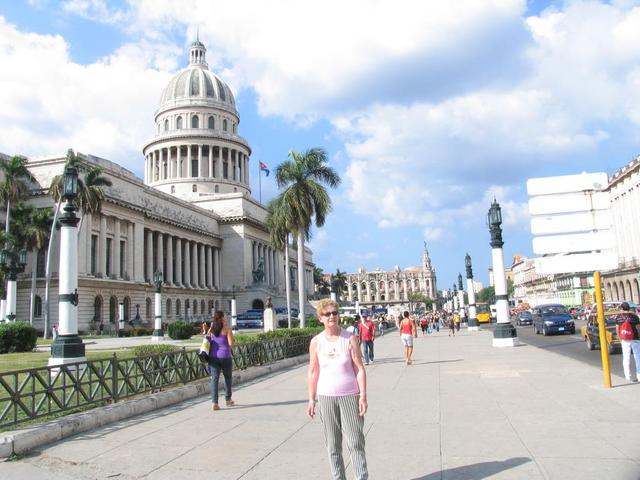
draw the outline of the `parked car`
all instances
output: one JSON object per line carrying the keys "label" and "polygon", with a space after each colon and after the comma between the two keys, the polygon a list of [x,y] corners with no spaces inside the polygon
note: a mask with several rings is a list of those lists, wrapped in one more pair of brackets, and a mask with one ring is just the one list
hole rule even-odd
{"label": "parked car", "polygon": [[[616,324],[622,324],[626,313],[619,310],[609,310],[604,313],[605,321],[605,329],[607,350],[609,354],[621,353],[621,344],[616,332]],[[600,343],[599,330],[597,320],[597,315],[593,314],[589,318],[586,325],[581,328],[581,336],[585,341],[588,349],[592,351],[600,348]]]}
{"label": "parked car", "polygon": [[518,326],[527,325],[531,325],[532,323],[532,318],[533,320],[532,313],[529,311],[522,311],[517,314],[516,319],[516,323]]}
{"label": "parked car", "polygon": [[237,315],[237,319],[236,324],[239,329],[256,328],[263,328],[264,310],[248,310],[245,312],[241,313]]}
{"label": "parked car", "polygon": [[532,322],[533,328],[536,334],[542,334],[546,336],[552,333],[566,333],[575,334],[575,324],[573,318],[566,307],[561,304],[544,304],[534,307],[532,314]]}

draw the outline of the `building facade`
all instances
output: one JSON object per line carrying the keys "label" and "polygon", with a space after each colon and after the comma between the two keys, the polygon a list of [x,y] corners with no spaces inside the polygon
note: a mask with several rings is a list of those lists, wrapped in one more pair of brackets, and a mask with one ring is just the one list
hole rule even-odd
{"label": "building facade", "polygon": [[[161,95],[160,105],[154,117],[156,135],[144,144],[144,180],[111,161],[88,155],[80,155],[84,163],[101,167],[113,185],[105,189],[106,197],[100,214],[83,216],[79,230],[78,255],[79,331],[96,330],[101,323],[107,330],[116,328],[119,304],[124,304],[125,319],[151,325],[155,315],[153,278],[155,272],[163,273],[162,313],[165,323],[180,319],[197,321],[208,317],[212,309],[230,310],[231,299],[236,297],[238,312],[251,308],[262,308],[270,296],[275,306],[285,306],[285,257],[271,246],[266,225],[266,208],[250,195],[250,145],[238,133],[240,118],[232,92],[224,82],[207,68],[204,45],[198,41],[191,45],[188,66],[173,77]],[[18,278],[17,319],[29,319],[32,271],[36,276],[35,327],[43,330],[44,270],[45,252],[31,253],[26,270]],[[30,203],[37,207],[50,208],[54,206],[48,191],[52,178],[63,173],[65,157],[29,158],[28,167],[36,179]],[[54,237],[53,277],[50,290],[50,325],[56,325],[58,317],[57,300],[58,238]],[[313,264],[311,251],[305,247],[305,285],[308,296],[313,293]],[[297,278],[296,246],[291,244],[288,262],[292,279]],[[297,295],[292,295],[292,304],[297,307]]]}
{"label": "building facade", "polygon": [[360,268],[358,272],[347,274],[346,290],[342,296],[346,293],[346,297],[349,302],[358,301],[362,304],[373,304],[382,305],[397,304],[407,302],[411,293],[420,293],[433,300],[437,299],[436,271],[432,266],[427,248],[425,243],[421,266],[411,267],[401,270],[398,266],[392,271],[382,271],[378,270],[369,272],[364,268]]}

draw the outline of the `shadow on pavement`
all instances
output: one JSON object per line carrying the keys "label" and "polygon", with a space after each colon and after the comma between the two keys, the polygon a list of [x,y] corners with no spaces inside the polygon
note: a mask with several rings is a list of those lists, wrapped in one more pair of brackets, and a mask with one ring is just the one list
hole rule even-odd
{"label": "shadow on pavement", "polygon": [[424,365],[433,364],[448,363],[464,361],[464,359],[453,359],[451,360],[444,360],[434,361],[418,362],[414,361],[413,360],[412,365]]}
{"label": "shadow on pavement", "polygon": [[293,401],[275,402],[260,403],[240,404],[236,404],[232,407],[223,407],[223,409],[233,409],[233,410],[249,408],[254,408],[266,406],[278,406],[287,405],[304,404],[308,403],[308,400],[291,400]]}
{"label": "shadow on pavement", "polygon": [[478,480],[490,477],[498,473],[518,466],[531,461],[531,459],[526,457],[517,457],[502,461],[495,461],[478,463],[444,470],[432,473],[421,477],[417,477],[411,480],[440,480],[444,478],[455,480]]}

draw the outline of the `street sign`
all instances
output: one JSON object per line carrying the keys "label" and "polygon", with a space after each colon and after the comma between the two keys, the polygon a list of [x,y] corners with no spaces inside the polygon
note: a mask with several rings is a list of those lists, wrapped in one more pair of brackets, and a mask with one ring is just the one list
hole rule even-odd
{"label": "street sign", "polygon": [[597,191],[599,192],[577,192],[562,194],[545,195],[532,197],[529,201],[529,211],[531,215],[539,215],[556,214],[597,210],[608,210],[610,206],[610,196],[609,192]]}
{"label": "street sign", "polygon": [[543,195],[587,191],[596,191],[605,190],[608,185],[608,175],[602,171],[598,173],[583,173],[576,175],[570,175],[551,177],[534,178],[527,180],[527,191],[530,196]]}
{"label": "street sign", "polygon": [[533,238],[533,250],[536,255],[543,255],[576,252],[589,252],[593,250],[607,250],[615,248],[615,238],[611,229],[591,232],[565,235],[551,235]]}
{"label": "street sign", "polygon": [[531,233],[534,235],[544,235],[565,233],[578,232],[584,232],[594,230],[603,230],[610,229],[612,224],[612,216],[610,210],[600,210],[593,212],[587,212],[559,215],[534,216],[531,220]]}
{"label": "street sign", "polygon": [[618,264],[617,254],[612,250],[604,252],[563,255],[557,255],[535,258],[534,262],[536,273],[543,274],[555,274],[579,272],[594,271],[603,271],[617,268]]}

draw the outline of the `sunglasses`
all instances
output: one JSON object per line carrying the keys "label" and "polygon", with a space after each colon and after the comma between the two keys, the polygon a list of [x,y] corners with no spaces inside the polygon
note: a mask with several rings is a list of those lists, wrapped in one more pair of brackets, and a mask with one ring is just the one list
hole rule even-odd
{"label": "sunglasses", "polygon": [[327,312],[320,314],[323,317],[338,316],[339,314],[339,312],[337,311],[330,311],[332,312]]}

